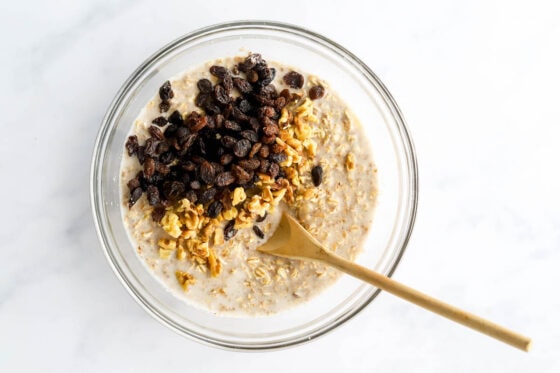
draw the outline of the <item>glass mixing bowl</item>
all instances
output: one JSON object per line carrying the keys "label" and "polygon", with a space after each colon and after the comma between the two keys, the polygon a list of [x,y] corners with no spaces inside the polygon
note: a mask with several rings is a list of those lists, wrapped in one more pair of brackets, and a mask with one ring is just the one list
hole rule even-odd
{"label": "glass mixing bowl", "polygon": [[91,174],[91,199],[96,228],[107,258],[115,273],[132,296],[148,313],[168,327],[180,334],[210,345],[233,349],[260,350],[290,346],[309,341],[337,327],[357,314],[379,294],[379,290],[346,275],[342,276],[336,283],[304,305],[270,316],[241,318],[217,315],[190,305],[179,299],[164,287],[149,271],[138,256],[122,222],[119,171],[126,139],[133,122],[141,109],[153,96],[163,82],[186,69],[220,57],[245,54],[249,51],[261,53],[265,58],[300,68],[327,80],[332,88],[344,99],[364,126],[378,170],[378,199],[372,226],[362,254],[357,259],[358,263],[389,276],[393,273],[404,251],[413,227],[417,201],[417,169],[414,149],[401,113],[395,102],[383,84],[367,66],[345,48],[322,36],[296,26],[266,21],[243,21],[215,25],[193,32],[165,46],[145,61],[122,86],[110,106],[103,121],[95,146]]}

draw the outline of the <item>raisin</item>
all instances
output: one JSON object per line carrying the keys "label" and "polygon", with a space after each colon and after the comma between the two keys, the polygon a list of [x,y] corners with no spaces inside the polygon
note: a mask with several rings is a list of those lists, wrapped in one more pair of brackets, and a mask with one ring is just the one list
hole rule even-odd
{"label": "raisin", "polygon": [[258,223],[262,222],[267,218],[268,214],[265,210],[265,214],[263,216],[257,215],[256,219],[256,223],[257,221]]}
{"label": "raisin", "polygon": [[249,182],[252,178],[251,174],[246,171],[242,168],[236,165],[233,165],[232,168],[233,175],[234,175],[236,179],[238,184],[245,184]]}
{"label": "raisin", "polygon": [[190,161],[187,161],[180,167],[184,170],[190,172],[194,171],[196,169],[196,165],[194,162]]}
{"label": "raisin", "polygon": [[174,161],[175,156],[172,151],[168,151],[161,153],[161,154],[159,158],[160,162],[164,164],[169,164]]}
{"label": "raisin", "polygon": [[174,93],[172,89],[171,84],[168,80],[160,87],[159,91],[159,95],[161,99],[161,100],[166,101],[174,97]]}
{"label": "raisin", "polygon": [[[207,156],[207,145],[203,138],[199,137],[196,142],[197,146],[198,154],[205,157]],[[201,161],[200,163],[202,163]]]}
{"label": "raisin", "polygon": [[262,130],[264,135],[267,136],[273,136],[278,134],[279,132],[279,128],[277,124],[273,123],[263,127],[263,129]]}
{"label": "raisin", "polygon": [[202,116],[198,118],[197,118],[194,123],[190,128],[192,131],[197,132],[201,130],[203,128],[208,124],[207,117],[208,116]]}
{"label": "raisin", "polygon": [[[160,155],[164,153],[169,151],[170,147],[169,143],[163,141],[159,143],[156,148],[156,154]],[[168,163],[170,162],[165,162]],[[163,138],[163,135],[162,136]]]}
{"label": "raisin", "polygon": [[223,109],[221,113],[222,113],[225,119],[229,119],[231,115],[233,112],[233,108],[231,104],[227,104],[229,105],[226,105],[224,109]]}
{"label": "raisin", "polygon": [[[241,111],[241,113],[246,114],[250,112],[253,108],[251,104],[248,100],[244,99],[243,99],[239,101],[238,106],[239,111]],[[234,115],[236,114],[234,111]],[[242,116],[238,115],[239,116],[241,117]]]}
{"label": "raisin", "polygon": [[[181,145],[180,147],[179,141],[178,139],[173,137],[174,138],[168,138],[167,141],[168,145],[169,143],[170,148],[171,148],[178,151],[181,150]],[[181,154],[180,151],[179,154]]]}
{"label": "raisin", "polygon": [[226,68],[222,66],[214,65],[215,66],[211,66],[209,70],[211,74],[219,78],[224,78],[228,73],[227,69]]}
{"label": "raisin", "polygon": [[238,69],[243,72],[247,73],[250,70],[254,68],[256,64],[261,63],[263,62],[262,58],[260,54],[251,54],[242,62],[238,64]]}
{"label": "raisin", "polygon": [[227,92],[223,86],[221,85],[216,85],[214,88],[214,97],[218,103],[223,104],[221,105],[226,105],[230,102],[230,98]]}
{"label": "raisin", "polygon": [[160,116],[151,121],[153,122],[152,123],[156,125],[161,127],[165,126],[168,122],[168,121],[165,117],[161,116]]}
{"label": "raisin", "polygon": [[252,143],[254,143],[258,142],[258,136],[256,132],[251,130],[245,130],[240,133],[243,138],[248,140]]}
{"label": "raisin", "polygon": [[167,119],[169,122],[175,124],[179,126],[183,126],[185,123],[181,114],[178,110],[175,110]]}
{"label": "raisin", "polygon": [[203,78],[204,79],[200,79],[197,83],[197,86],[201,93],[211,93],[213,89],[212,86],[212,84],[210,80]]}
{"label": "raisin", "polygon": [[[233,106],[232,111],[232,115],[235,120],[239,123],[244,123],[249,122],[250,118],[250,117],[240,110],[240,108],[236,106]],[[243,100],[243,102],[248,102],[245,100]],[[250,103],[246,104],[250,106]],[[252,106],[251,109],[252,111]]]}
{"label": "raisin", "polygon": [[222,128],[224,123],[225,119],[222,114],[216,114],[214,117],[215,127],[218,129]]}
{"label": "raisin", "polygon": [[271,118],[275,116],[276,114],[276,112],[274,108],[269,106],[262,106],[264,107],[260,107],[257,111],[257,115],[261,120],[266,117]]}
{"label": "raisin", "polygon": [[208,184],[212,184],[213,183],[216,176],[216,172],[215,168],[210,162],[206,161],[205,161],[201,164],[200,169],[200,174],[201,178],[204,182]]}
{"label": "raisin", "polygon": [[269,85],[274,79],[276,72],[275,68],[268,68],[263,68],[258,71],[259,81],[260,79],[259,84],[263,86]]}
{"label": "raisin", "polygon": [[233,161],[234,157],[232,154],[226,153],[227,154],[223,154],[220,158],[220,164],[224,165],[224,166],[229,164]]}
{"label": "raisin", "polygon": [[213,199],[217,192],[217,189],[215,188],[210,188],[200,193],[198,200],[198,203],[204,204],[211,201]]}
{"label": "raisin", "polygon": [[198,138],[196,134],[190,134],[182,140],[181,145],[181,149],[186,150],[188,150],[195,142],[197,138]]}
{"label": "raisin", "polygon": [[165,100],[162,100],[159,105],[159,109],[160,113],[162,113],[166,112],[170,109],[170,105],[169,101]]}
{"label": "raisin", "polygon": [[284,75],[283,80],[285,84],[292,88],[297,89],[299,89],[303,87],[304,82],[304,78],[300,73],[293,71],[291,71]]}
{"label": "raisin", "polygon": [[188,173],[185,173],[181,175],[180,180],[183,184],[187,185],[186,186],[190,184],[190,177]]}
{"label": "raisin", "polygon": [[216,178],[215,182],[218,187],[223,187],[231,184],[235,182],[236,178],[232,173],[232,172],[227,171],[225,172],[219,173],[216,177]]}
{"label": "raisin", "polygon": [[151,215],[153,220],[154,221],[159,223],[165,215],[166,211],[164,206],[155,206],[153,210]]}
{"label": "raisin", "polygon": [[292,97],[289,89],[284,89],[280,92],[279,96],[284,98],[286,102],[288,102],[292,99],[290,98]]}
{"label": "raisin", "polygon": [[224,128],[229,130],[231,131],[235,131],[237,132],[242,130],[241,126],[237,123],[233,121],[227,120],[224,123]]}
{"label": "raisin", "polygon": [[322,98],[325,94],[325,88],[320,85],[316,85],[309,89],[309,96],[311,100],[314,100]]}
{"label": "raisin", "polygon": [[198,197],[195,191],[191,190],[190,190],[185,193],[185,198],[186,198],[192,203],[198,202],[197,201]]}
{"label": "raisin", "polygon": [[256,95],[252,97],[261,105],[272,106],[274,105],[274,101],[264,95]]}
{"label": "raisin", "polygon": [[178,128],[186,128],[184,127],[180,127],[174,124],[171,124],[165,128],[164,133],[165,138],[169,139],[172,138],[176,137],[177,132]]}
{"label": "raisin", "polygon": [[237,233],[237,230],[234,228],[235,222],[234,220],[230,220],[226,225],[224,229],[224,240],[227,241],[234,237]]}
{"label": "raisin", "polygon": [[199,155],[193,155],[191,158],[192,162],[193,162],[198,165],[199,165],[206,161],[207,160],[203,157]]}
{"label": "raisin", "polygon": [[141,187],[137,186],[139,187],[134,188],[130,194],[129,201],[129,208],[133,206],[142,195],[143,192]]}
{"label": "raisin", "polygon": [[234,147],[237,142],[237,141],[234,137],[228,136],[224,136],[223,138],[222,136],[221,142],[224,147],[230,149]]}
{"label": "raisin", "polygon": [[262,116],[259,118],[261,125],[262,123],[262,127],[264,127],[276,124],[276,123],[274,120],[267,116]]}
{"label": "raisin", "polygon": [[211,218],[216,218],[219,216],[223,209],[223,205],[222,202],[218,201],[213,201],[209,206],[207,211],[207,215]]}
{"label": "raisin", "polygon": [[150,126],[148,130],[148,131],[152,137],[158,140],[163,140],[164,138],[162,131],[157,127],[153,126]]}
{"label": "raisin", "polygon": [[201,114],[196,111],[191,111],[185,118],[184,122],[187,127],[190,127],[196,124],[197,120],[200,118]]}
{"label": "raisin", "polygon": [[281,163],[287,159],[287,157],[285,153],[273,153],[269,155],[268,159],[273,162],[277,163]]}
{"label": "raisin", "polygon": [[237,68],[240,72],[244,72],[245,73],[252,69],[254,66],[254,64],[245,60],[245,61],[238,63]]}
{"label": "raisin", "polygon": [[163,163],[159,162],[155,162],[155,171],[161,174],[162,175],[166,175],[170,173],[170,167]]}
{"label": "raisin", "polygon": [[266,159],[261,159],[260,162],[259,172],[263,173],[267,173],[270,166],[270,161],[269,161]]}
{"label": "raisin", "polygon": [[246,139],[243,139],[236,142],[233,148],[233,152],[237,157],[242,158],[246,156],[249,152],[250,151],[252,146],[250,141]]}
{"label": "raisin", "polygon": [[279,97],[277,97],[274,102],[274,107],[279,111],[280,111],[285,107],[287,102],[285,98],[281,96]]}
{"label": "raisin", "polygon": [[[276,98],[278,94],[274,85],[270,84],[266,85],[264,85],[260,87],[259,91],[259,95],[262,96],[266,97],[268,99],[274,99]],[[273,106],[271,105],[270,105],[268,106]]]}
{"label": "raisin", "polygon": [[267,145],[262,145],[262,146],[259,151],[259,156],[262,158],[268,158],[268,157],[270,153],[270,147]]}
{"label": "raisin", "polygon": [[270,136],[263,136],[261,140],[263,144],[265,144],[269,145],[275,143],[276,139],[276,135],[272,135]]}
{"label": "raisin", "polygon": [[220,201],[222,203],[223,207],[223,211],[227,211],[233,207],[231,199],[231,193],[229,189],[228,188],[224,188],[220,190],[220,192],[216,195],[215,199]]}
{"label": "raisin", "polygon": [[278,143],[273,143],[270,148],[272,153],[276,153],[274,154],[280,153],[285,149],[285,145],[281,145]]}
{"label": "raisin", "polygon": [[164,176],[157,173],[153,173],[155,174],[147,180],[149,183],[150,184],[159,187],[162,183],[164,178],[162,177]]}
{"label": "raisin", "polygon": [[169,116],[168,121],[171,123],[178,125],[182,125],[184,124],[183,117],[180,113],[180,112],[176,110]]}
{"label": "raisin", "polygon": [[148,202],[151,206],[155,206],[159,204],[160,202],[160,198],[159,191],[157,187],[153,185],[149,185],[146,190],[148,201]]}
{"label": "raisin", "polygon": [[258,119],[253,117],[252,117],[250,118],[249,119],[249,123],[251,128],[256,132],[261,128],[261,125]]}
{"label": "raisin", "polygon": [[253,70],[249,70],[246,74],[247,81],[251,83],[255,83],[258,81],[259,77],[259,76],[257,72]]}
{"label": "raisin", "polygon": [[149,157],[145,159],[143,171],[144,169],[144,176],[148,178],[152,176],[154,174],[155,170],[155,161],[153,160],[154,159]]}
{"label": "raisin", "polygon": [[140,182],[140,178],[138,175],[137,177],[130,179],[127,184],[128,189],[132,192],[135,189],[141,186]]}
{"label": "raisin", "polygon": [[255,170],[260,167],[260,161],[257,159],[254,158],[250,159],[244,159],[237,162],[237,164],[241,167],[246,170]]}
{"label": "raisin", "polygon": [[137,150],[136,155],[140,164],[143,164],[145,161],[146,156],[145,153],[145,146],[139,146]]}
{"label": "raisin", "polygon": [[318,165],[312,168],[311,173],[312,179],[314,186],[318,186],[322,183],[323,175],[323,171],[322,167]]}
{"label": "raisin", "polygon": [[280,166],[276,163],[271,163],[269,167],[267,172],[272,178],[276,178],[279,174],[280,170]]}
{"label": "raisin", "polygon": [[199,190],[201,188],[201,184],[198,180],[194,180],[190,182],[190,188],[194,190]]}
{"label": "raisin", "polygon": [[248,156],[251,158],[255,156],[260,150],[262,146],[262,144],[258,142],[254,144],[253,145],[250,152]]}
{"label": "raisin", "polygon": [[259,239],[264,239],[264,234],[260,228],[258,226],[254,225],[253,227],[253,231]]}
{"label": "raisin", "polygon": [[156,152],[158,141],[153,138],[148,138],[145,143],[144,150],[144,154],[147,156],[153,157],[156,156]]}
{"label": "raisin", "polygon": [[180,199],[182,197],[185,190],[185,186],[182,182],[178,181],[168,181],[163,184],[163,193],[166,199],[170,201],[176,201]]}
{"label": "raisin", "polygon": [[187,127],[181,126],[176,129],[176,133],[175,136],[180,139],[185,138],[188,134],[189,136],[189,131]]}
{"label": "raisin", "polygon": [[195,101],[194,102],[197,107],[204,108],[207,104],[209,100],[212,100],[211,96],[209,93],[201,92],[195,97]]}
{"label": "raisin", "polygon": [[125,145],[126,148],[129,156],[132,156],[137,153],[139,145],[138,142],[137,136],[133,135],[135,136],[129,136],[127,141]]}
{"label": "raisin", "polygon": [[247,56],[245,60],[245,61],[251,63],[253,67],[259,64],[267,63],[263,60],[261,54],[256,53],[252,53]]}
{"label": "raisin", "polygon": [[216,127],[215,120],[213,115],[206,115],[207,123],[207,128],[210,129],[215,129]]}
{"label": "raisin", "polygon": [[233,83],[240,93],[245,94],[249,93],[253,90],[252,85],[246,80],[241,78],[235,77],[233,79]]}
{"label": "raisin", "polygon": [[222,79],[222,84],[226,92],[229,94],[233,88],[234,87],[232,78],[230,74],[228,72]]}
{"label": "raisin", "polygon": [[221,108],[212,100],[207,103],[204,108],[206,113],[210,115],[213,115],[218,114],[221,112]]}

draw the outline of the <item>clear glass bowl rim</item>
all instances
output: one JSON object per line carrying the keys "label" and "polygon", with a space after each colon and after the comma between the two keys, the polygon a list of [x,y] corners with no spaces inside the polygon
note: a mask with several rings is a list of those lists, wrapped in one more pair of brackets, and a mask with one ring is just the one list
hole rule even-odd
{"label": "clear glass bowl rim", "polygon": [[131,286],[114,255],[110,244],[106,236],[107,226],[101,195],[101,180],[100,166],[104,157],[112,125],[115,121],[115,115],[136,81],[143,73],[162,57],[187,44],[216,33],[235,30],[262,30],[282,32],[301,37],[324,47],[349,61],[380,94],[391,113],[404,150],[404,162],[409,175],[408,186],[410,193],[404,207],[403,227],[409,227],[401,236],[401,243],[396,259],[387,274],[390,278],[401,260],[413,230],[416,215],[418,199],[418,169],[415,149],[403,116],[396,102],[385,86],[370,68],[355,55],[339,44],[317,33],[295,25],[281,22],[261,20],[243,20],[215,24],[186,34],[165,45],[147,59],[134,71],[117,92],[104,117],[95,142],[90,175],[90,197],[95,227],[104,252],[113,271],[136,302],[158,321],[179,334],[210,346],[241,351],[259,351],[283,348],[308,342],[329,332],[347,321],[366,307],[382,291],[378,288],[363,303],[340,318],[309,335],[290,340],[284,340],[264,345],[236,345],[190,333],[161,314],[154,306],[150,304]]}

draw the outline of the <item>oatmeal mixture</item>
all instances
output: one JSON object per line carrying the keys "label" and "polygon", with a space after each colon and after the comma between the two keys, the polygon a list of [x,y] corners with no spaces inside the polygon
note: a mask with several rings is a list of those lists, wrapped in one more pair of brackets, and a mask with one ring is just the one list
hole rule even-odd
{"label": "oatmeal mixture", "polygon": [[327,83],[314,76],[278,63],[265,61],[258,53],[249,56],[219,59],[175,77],[161,86],[157,95],[142,110],[135,121],[128,139],[121,169],[123,220],[139,255],[153,273],[169,290],[190,303],[217,313],[244,315],[270,314],[286,309],[309,299],[334,282],[339,275],[336,270],[314,262],[290,260],[261,253],[256,250],[273,233],[283,210],[295,216],[306,229],[326,247],[342,257],[353,259],[358,254],[371,222],[376,196],[376,171],[365,135],[357,120]]}

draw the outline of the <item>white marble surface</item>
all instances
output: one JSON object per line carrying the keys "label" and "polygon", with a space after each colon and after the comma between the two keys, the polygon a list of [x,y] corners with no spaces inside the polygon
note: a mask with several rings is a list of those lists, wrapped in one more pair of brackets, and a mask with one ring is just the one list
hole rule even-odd
{"label": "white marble surface", "polygon": [[[558,168],[560,131],[560,10],[556,2],[456,2],[440,1],[368,3],[345,0],[332,5],[285,0],[273,6],[263,1],[228,2],[212,11],[209,1],[24,1],[4,2],[0,15],[2,136],[0,142],[2,212],[0,278],[0,371],[112,372],[116,371],[271,372],[310,371],[339,372],[560,372],[560,290],[560,172]],[[420,201],[416,229],[395,278],[534,337],[534,350],[527,355],[384,294],[356,318],[314,343],[278,352],[254,354],[227,352],[206,347],[178,336],[152,319],[133,301],[110,270],[94,232],[88,193],[90,157],[100,121],[114,94],[133,69],[157,48],[182,34],[219,21],[263,17],[307,26],[347,46],[374,69],[392,92],[404,112],[416,144],[420,170]]]}

